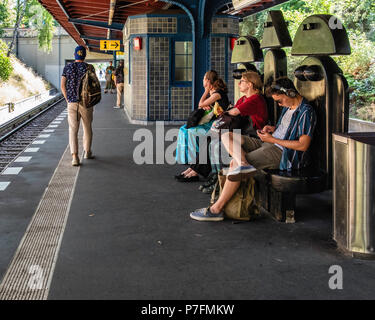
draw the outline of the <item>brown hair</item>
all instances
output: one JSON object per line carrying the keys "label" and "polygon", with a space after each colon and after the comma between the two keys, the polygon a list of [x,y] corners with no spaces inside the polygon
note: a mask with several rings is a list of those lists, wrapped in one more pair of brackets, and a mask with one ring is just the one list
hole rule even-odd
{"label": "brown hair", "polygon": [[261,91],[263,87],[263,83],[259,74],[253,71],[247,71],[242,74],[242,77],[246,79],[247,81],[252,83],[253,85],[254,90],[256,90]]}
{"label": "brown hair", "polygon": [[286,77],[281,77],[272,82],[268,87],[267,85],[266,94],[269,98],[270,97],[274,94],[278,95],[282,95],[283,94],[289,96],[291,96],[290,92],[294,93],[295,95],[299,94],[295,87],[293,81]]}
{"label": "brown hair", "polygon": [[212,84],[213,84],[219,79],[218,74],[216,71],[212,70],[211,70],[207,72],[206,72],[205,76],[211,83]]}
{"label": "brown hair", "polygon": [[212,86],[213,86],[213,88],[217,91],[219,90],[225,92],[223,93],[228,93],[228,89],[226,83],[220,78],[214,82]]}

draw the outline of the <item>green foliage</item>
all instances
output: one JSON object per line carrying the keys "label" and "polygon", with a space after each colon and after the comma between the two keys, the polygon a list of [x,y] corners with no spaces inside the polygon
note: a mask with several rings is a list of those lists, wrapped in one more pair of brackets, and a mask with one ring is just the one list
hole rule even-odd
{"label": "green foliage", "polygon": [[355,32],[365,34],[367,38],[372,41],[375,41],[375,2],[372,0],[363,0],[359,1],[345,0],[341,0],[339,4],[334,5],[333,13],[342,19],[345,23],[346,28],[351,32]]}
{"label": "green foliage", "polygon": [[[371,0],[291,0],[286,3],[273,8],[270,10],[282,10],[285,19],[288,23],[288,28],[292,38],[293,39],[298,28],[305,18],[313,14],[332,14],[338,17],[343,23],[347,31],[351,45],[352,50],[352,54],[348,56],[333,57],[347,77],[350,87],[350,111],[351,115],[366,120],[375,121],[375,1]],[[240,35],[251,35],[256,37],[260,40],[263,35],[263,25],[267,16],[267,12],[262,12],[255,15],[245,18],[240,27]],[[295,57],[290,55],[290,48],[285,48],[288,58],[288,74],[292,79],[295,68],[301,63],[303,57]]]}
{"label": "green foliage", "polygon": [[1,40],[0,41],[0,80],[3,81],[7,81],[9,78],[13,70],[13,68],[9,57],[7,57],[8,46]]}
{"label": "green foliage", "polygon": [[[54,30],[57,24],[53,17],[44,8],[39,2],[38,0],[22,0],[22,1],[26,1],[26,8],[22,20],[21,27],[29,28],[38,32],[39,48],[47,52],[52,51],[52,42]],[[21,4],[21,0],[13,1],[11,0],[3,0],[3,2],[0,6],[0,37],[2,27],[13,27],[17,18]],[[1,21],[5,21],[2,25]]]}
{"label": "green foliage", "polygon": [[7,27],[8,27],[9,12],[8,8],[7,1],[2,2],[4,3],[0,3],[0,37],[4,36],[3,35],[3,29]]}
{"label": "green foliage", "polygon": [[29,0],[27,6],[24,20],[25,24],[32,29],[37,30],[38,32],[39,47],[46,52],[50,52],[52,49],[52,43],[53,35],[55,28],[55,21],[50,13],[44,9],[37,0]]}

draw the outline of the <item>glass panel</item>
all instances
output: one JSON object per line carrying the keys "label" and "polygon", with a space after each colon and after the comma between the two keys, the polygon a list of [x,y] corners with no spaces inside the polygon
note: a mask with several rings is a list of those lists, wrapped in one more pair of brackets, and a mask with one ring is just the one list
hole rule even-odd
{"label": "glass panel", "polygon": [[186,66],[186,56],[184,55],[176,55],[175,60],[175,67],[178,68],[185,68]]}
{"label": "glass panel", "polygon": [[192,65],[193,58],[190,54],[188,57],[187,55],[188,60],[188,64],[187,67],[192,68],[193,63]]}
{"label": "glass panel", "polygon": [[191,41],[176,41],[175,44],[175,81],[192,81],[192,68],[193,62],[192,53],[193,47]]}
{"label": "glass panel", "polygon": [[192,54],[192,42],[190,41],[188,42],[186,42],[187,46],[187,52],[188,54]]}
{"label": "glass panel", "polygon": [[185,54],[185,50],[184,46],[185,42],[177,42],[176,40],[175,45],[175,54]]}
{"label": "glass panel", "polygon": [[184,69],[177,69],[176,67],[175,72],[175,81],[184,81]]}
{"label": "glass panel", "polygon": [[186,80],[184,81],[192,81],[192,69],[187,69],[186,72]]}

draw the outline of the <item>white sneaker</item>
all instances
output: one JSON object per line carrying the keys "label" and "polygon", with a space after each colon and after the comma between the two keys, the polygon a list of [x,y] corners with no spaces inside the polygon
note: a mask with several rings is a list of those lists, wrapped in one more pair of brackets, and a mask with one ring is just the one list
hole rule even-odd
{"label": "white sneaker", "polygon": [[114,106],[113,108],[118,109],[122,108],[119,106]]}
{"label": "white sneaker", "polygon": [[80,164],[79,158],[77,157],[76,157],[72,159],[72,166],[79,166]]}
{"label": "white sneaker", "polygon": [[94,159],[95,158],[90,150],[89,152],[85,152],[84,155],[84,159]]}

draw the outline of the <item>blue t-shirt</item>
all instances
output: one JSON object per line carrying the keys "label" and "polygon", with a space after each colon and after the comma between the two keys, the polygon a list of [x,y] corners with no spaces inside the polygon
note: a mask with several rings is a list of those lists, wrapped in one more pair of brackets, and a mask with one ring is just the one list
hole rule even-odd
{"label": "blue t-shirt", "polygon": [[82,78],[85,74],[87,69],[87,64],[84,62],[74,62],[65,66],[63,71],[62,76],[66,77],[67,81],[66,82],[67,98],[68,102],[74,103],[79,101],[79,90],[80,82]]}
{"label": "blue t-shirt", "polygon": [[[299,107],[292,114],[290,123],[284,137],[281,139],[288,140],[297,140],[303,135],[307,135],[313,138],[313,135],[316,124],[316,116],[315,112],[313,108],[304,97]],[[280,170],[284,170],[299,169],[309,164],[310,158],[310,149],[304,152],[286,148],[284,146],[280,165]],[[282,124],[282,120],[288,109],[284,107],[282,113],[276,127],[277,128]]]}

